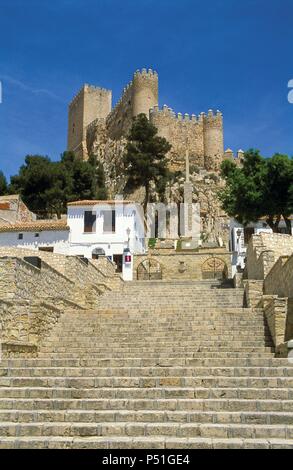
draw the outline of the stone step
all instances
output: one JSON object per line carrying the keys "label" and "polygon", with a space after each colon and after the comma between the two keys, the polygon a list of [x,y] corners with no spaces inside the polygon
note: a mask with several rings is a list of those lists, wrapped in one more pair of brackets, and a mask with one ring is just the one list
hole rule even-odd
{"label": "stone step", "polygon": [[19,368],[13,367],[6,368],[0,367],[0,377],[81,377],[211,377],[260,377],[264,378],[275,377],[293,377],[293,367],[211,367],[123,367],[39,367],[34,367]]}
{"label": "stone step", "polygon": [[69,409],[62,410],[46,409],[19,409],[15,410],[5,409],[0,409],[0,422],[27,423],[50,422],[62,423],[71,422],[96,423],[107,422],[113,423],[126,422],[138,423],[140,422],[151,423],[191,423],[236,424],[289,425],[293,425],[293,412],[235,412],[195,411],[191,410],[187,411],[168,411],[146,410],[132,411],[134,410],[103,410],[99,411],[95,410]]}
{"label": "stone step", "polygon": [[[142,355],[146,358],[162,360],[162,359],[171,358],[175,359],[180,358],[184,360],[184,357],[197,358],[195,357],[208,358],[248,358],[246,359],[255,358],[263,359],[268,358],[274,359],[274,352],[261,352],[241,351],[243,352],[235,351],[222,351],[217,349],[216,351],[211,352],[210,350],[204,351],[203,350],[182,355],[182,352],[159,352],[146,352]],[[104,352],[100,353],[96,353],[91,351],[61,352],[42,352],[42,349],[38,355],[40,359],[44,358],[55,359],[79,359],[83,360],[92,359],[104,359],[105,357],[112,358],[124,358],[124,359],[137,357],[137,351],[129,353],[125,352],[112,352],[105,354]]]}
{"label": "stone step", "polygon": [[0,387],[0,398],[49,398],[53,399],[58,398],[97,398],[144,399],[158,399],[179,398],[184,399],[205,398],[251,399],[265,399],[270,400],[274,399],[281,400],[293,400],[293,392],[292,388],[258,388],[256,387],[252,388],[240,387],[234,388],[222,387],[213,388],[201,387],[167,387],[143,388],[133,387],[129,388],[125,387],[116,388],[110,387],[92,388],[56,387],[36,387],[20,386],[14,387]]}
{"label": "stone step", "polygon": [[108,377],[103,377],[99,376],[98,378],[92,376],[72,377],[67,376],[63,377],[58,376],[20,377],[2,376],[0,379],[0,387],[65,387],[82,389],[85,388],[103,388],[107,387],[116,388],[149,388],[172,387],[188,388],[193,387],[203,387],[212,388],[216,387],[223,388],[284,388],[293,388],[293,377],[249,377],[205,376],[192,377],[176,376],[145,377],[141,376],[131,377],[122,376]]}
{"label": "stone step", "polygon": [[165,368],[184,367],[195,367],[199,368],[206,367],[210,370],[214,368],[232,367],[233,369],[238,368],[268,368],[272,370],[279,367],[287,369],[293,367],[293,361],[289,362],[287,358],[275,358],[272,356],[268,358],[256,358],[238,357],[222,358],[193,357],[185,356],[187,357],[161,358],[138,357],[124,358],[118,358],[106,357],[93,359],[89,357],[85,359],[59,358],[55,359],[43,358],[17,358],[3,359],[0,363],[1,368],[11,369],[20,368],[24,370],[44,368],[81,368],[81,370],[88,368],[111,368],[115,367],[124,368],[137,368],[154,367],[161,370]]}
{"label": "stone step", "polygon": [[257,377],[253,376],[237,377],[217,376],[213,377],[207,376],[189,377],[175,376],[145,377],[141,376],[133,377],[118,376],[112,377],[85,377],[52,377],[48,376],[42,377],[3,377],[0,377],[0,387],[59,387],[82,388],[100,388],[109,387],[113,388],[120,387],[134,388],[157,387],[219,387],[236,387],[279,388],[293,388],[293,377]]}
{"label": "stone step", "polygon": [[211,398],[183,399],[178,398],[172,399],[116,399],[102,398],[98,399],[86,398],[60,398],[54,397],[54,399],[46,398],[20,398],[16,400],[13,398],[6,397],[0,399],[0,409],[9,410],[28,410],[33,413],[37,410],[69,410],[122,411],[150,412],[151,411],[166,411],[205,412],[225,412],[230,413],[235,412],[239,413],[250,412],[256,413],[263,412],[269,416],[273,413],[293,413],[293,400],[263,399],[245,399]]}
{"label": "stone step", "polygon": [[0,436],[12,437],[29,436],[69,436],[73,437],[78,436],[86,437],[95,436],[102,436],[107,437],[116,436],[141,437],[164,436],[184,438],[196,437],[219,438],[248,438],[252,439],[271,438],[287,440],[293,442],[293,426],[287,425],[230,424],[194,423],[147,423],[143,422],[139,423],[117,422],[113,423],[107,422],[93,423],[73,422],[69,423],[51,422],[25,423],[17,424],[13,422],[0,422]]}
{"label": "stone step", "polygon": [[[184,344],[191,342],[207,341],[228,342],[230,338],[232,343],[236,342],[243,341],[252,343],[251,334],[249,335],[248,333],[231,335],[232,336],[216,334],[213,330],[208,334],[197,334],[194,332],[187,332],[183,334],[177,333],[176,335],[170,332],[166,332],[165,336],[161,335],[146,338],[148,344],[156,344],[163,341],[165,344],[175,342],[184,341]],[[76,341],[72,338],[64,338],[63,340],[56,335],[46,339],[47,343],[57,342],[58,341],[63,344],[70,344],[77,341],[82,342],[88,340],[89,344],[93,341],[99,341],[99,344],[109,344],[113,343],[117,345],[117,341],[123,344],[133,344],[134,342],[139,343],[143,341],[144,337],[142,332],[137,332],[135,338],[131,338],[131,336],[126,333],[121,333],[117,335],[109,335],[106,341],[101,342],[97,334],[84,335],[80,336],[75,333],[72,336],[76,337]],[[259,342],[263,343],[271,339],[270,335],[258,334],[254,334],[255,343]]]}
{"label": "stone step", "polygon": [[63,340],[48,341],[47,343],[48,347],[52,347],[65,349],[88,348],[91,350],[106,350],[110,348],[112,350],[119,350],[122,352],[139,348],[143,351],[147,349],[155,350],[164,349],[165,351],[178,349],[181,350],[195,349],[201,347],[209,347],[209,345],[213,345],[213,347],[221,348],[230,347],[231,350],[235,349],[246,348],[267,347],[272,346],[264,339],[252,341],[245,340],[225,341],[219,341],[212,337],[208,340],[192,339],[185,340],[184,342],[180,340],[166,341],[161,340],[153,341],[147,339],[144,341],[137,339],[132,341],[120,340],[119,345],[114,341],[101,341],[97,338],[90,340],[87,338],[79,338],[79,340],[61,341]]}
{"label": "stone step", "polygon": [[162,437],[158,438],[154,437],[115,437],[107,438],[94,436],[94,437],[16,437],[1,437],[0,446],[1,449],[100,449],[293,449],[293,445],[291,440],[277,438],[261,439],[246,439],[242,438],[236,439],[228,438],[192,438]]}
{"label": "stone step", "polygon": [[[110,355],[116,353],[120,355],[129,354],[137,355],[137,353],[150,354],[157,354],[161,353],[166,355],[171,354],[182,354],[195,352],[206,353],[218,352],[229,353],[234,349],[228,346],[214,346],[212,342],[210,346],[206,345],[196,344],[189,346],[176,346],[176,345],[164,348],[164,346],[150,347],[134,347],[130,348],[128,347],[122,348],[122,346],[118,347],[96,347],[90,348],[90,346],[78,347],[79,346],[65,347],[59,346],[53,347],[43,347],[42,352],[63,354],[62,353],[68,354],[69,352],[73,354],[83,354],[92,355],[99,354]],[[240,353],[261,353],[259,354],[274,352],[272,347],[257,346],[255,347],[247,347],[234,345],[235,352]]]}
{"label": "stone step", "polygon": [[48,437],[1,437],[0,446],[1,449],[94,449],[293,449],[292,441],[283,439],[247,439],[198,438],[191,438],[163,437],[159,438],[153,437],[114,437],[108,438],[93,436],[95,437]]}

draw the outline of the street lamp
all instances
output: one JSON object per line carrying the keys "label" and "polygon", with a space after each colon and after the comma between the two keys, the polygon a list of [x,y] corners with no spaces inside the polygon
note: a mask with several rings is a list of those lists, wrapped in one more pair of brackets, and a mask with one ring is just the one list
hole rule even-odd
{"label": "street lamp", "polygon": [[242,233],[242,231],[243,230],[239,229],[236,231],[237,237],[238,252],[238,256],[240,253],[240,241]]}

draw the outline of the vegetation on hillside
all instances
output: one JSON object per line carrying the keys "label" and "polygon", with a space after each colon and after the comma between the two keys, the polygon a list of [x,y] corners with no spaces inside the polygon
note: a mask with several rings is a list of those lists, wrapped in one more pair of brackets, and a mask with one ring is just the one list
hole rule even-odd
{"label": "vegetation on hillside", "polygon": [[153,183],[160,197],[163,198],[167,182],[169,178],[166,155],[171,148],[171,146],[166,139],[158,136],[156,127],[150,123],[145,114],[140,114],[134,119],[133,124],[128,137],[128,141],[124,158],[124,164],[127,177],[126,191],[131,191],[140,187],[145,187],[145,197],[143,202],[144,210],[146,210],[147,203],[150,202],[150,192],[151,184]]}
{"label": "vegetation on hillside", "polygon": [[259,151],[251,149],[244,154],[243,167],[237,167],[235,163],[229,160],[225,160],[222,164],[221,173],[226,183],[225,187],[219,194],[223,209],[242,224],[246,225],[251,222],[255,222],[261,218],[265,218],[267,223],[275,233],[279,231],[279,222],[283,216],[289,234],[291,227],[289,216],[293,214],[293,158],[288,157],[287,155],[277,154],[270,158],[265,158],[260,155]]}

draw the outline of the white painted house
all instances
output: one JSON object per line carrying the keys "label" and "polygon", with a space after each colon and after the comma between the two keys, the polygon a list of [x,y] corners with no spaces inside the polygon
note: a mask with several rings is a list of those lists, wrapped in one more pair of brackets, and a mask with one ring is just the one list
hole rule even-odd
{"label": "white painted house", "polygon": [[19,222],[12,224],[0,226],[0,246],[19,247],[37,250],[49,251],[65,255],[80,256],[88,258],[96,258],[103,255],[107,256],[110,260],[116,263],[118,272],[123,272],[123,276],[127,278],[131,266],[125,266],[125,260],[129,252],[133,254],[145,252],[144,228],[140,206],[130,201],[116,199],[109,201],[79,201],[68,203],[67,218],[59,220],[39,220],[31,222]]}
{"label": "white painted house", "polygon": [[[238,222],[234,219],[230,219],[230,251],[233,252],[232,259],[232,277],[237,271],[238,268],[243,269],[245,266],[245,262],[247,246],[252,235],[257,234],[264,232],[272,233],[272,230],[269,226],[264,219],[259,221],[255,223],[250,223],[245,227]],[[280,232],[286,233],[286,225],[283,219],[279,224],[279,228]],[[293,225],[292,223],[293,217],[291,217],[291,233],[293,236]]]}

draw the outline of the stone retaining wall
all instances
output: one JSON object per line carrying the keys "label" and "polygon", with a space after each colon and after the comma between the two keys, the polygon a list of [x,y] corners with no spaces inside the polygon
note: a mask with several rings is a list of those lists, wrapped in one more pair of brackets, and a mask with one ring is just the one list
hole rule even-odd
{"label": "stone retaining wall", "polygon": [[215,260],[212,262],[219,262],[222,266],[226,266],[227,270],[227,276],[231,278],[231,254],[225,250],[216,252],[190,253],[164,253],[159,253],[160,249],[148,255],[134,255],[133,272],[133,280],[137,279],[137,268],[144,260],[151,260],[159,264],[162,274],[162,280],[172,280],[176,279],[181,280],[201,280],[203,277],[203,265],[209,260]]}

